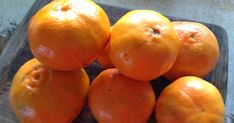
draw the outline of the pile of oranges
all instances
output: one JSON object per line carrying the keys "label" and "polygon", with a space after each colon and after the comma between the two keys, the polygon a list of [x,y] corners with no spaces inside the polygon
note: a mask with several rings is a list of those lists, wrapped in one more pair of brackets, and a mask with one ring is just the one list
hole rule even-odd
{"label": "pile of oranges", "polygon": [[[215,36],[207,27],[199,23],[193,22],[172,22],[160,13],[150,10],[134,10],[127,13],[122,17],[111,27],[108,17],[103,9],[91,0],[56,0],[51,2],[38,11],[32,18],[28,27],[28,39],[31,50],[35,58],[28,61],[20,68],[13,79],[10,91],[10,100],[13,110],[21,123],[70,123],[78,116],[87,100],[88,105],[94,118],[100,123],[147,123],[153,112],[157,123],[224,123],[224,103],[221,95],[216,87],[201,78],[207,75],[213,69],[217,62],[219,57],[219,47]],[[149,81],[155,79],[162,76],[169,80],[173,81],[170,85],[165,88],[156,100],[155,93]],[[89,76],[83,68],[89,65],[96,60],[107,70],[102,71],[93,81],[90,86]]]}

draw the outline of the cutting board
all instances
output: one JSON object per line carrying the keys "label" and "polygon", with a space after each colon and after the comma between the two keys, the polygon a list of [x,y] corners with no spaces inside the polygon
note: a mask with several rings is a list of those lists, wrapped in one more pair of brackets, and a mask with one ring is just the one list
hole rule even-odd
{"label": "cutting board", "polygon": [[[0,56],[0,123],[17,123],[19,122],[15,116],[9,104],[8,95],[11,82],[14,75],[20,66],[33,57],[27,43],[27,26],[30,19],[39,9],[51,0],[37,0],[33,5],[24,18],[12,35]],[[221,54],[218,63],[213,71],[206,77],[204,79],[210,82],[218,88],[222,95],[224,100],[226,100],[227,87],[228,63],[228,43],[227,34],[223,28],[217,25],[206,23],[200,22],[207,26],[215,35],[218,40],[220,50]],[[129,9],[121,8],[105,5],[100,4],[107,13],[110,19],[112,25],[123,15],[130,10]],[[76,119],[73,123],[96,123],[96,122],[91,113],[87,105],[86,105],[80,115]],[[151,81],[151,85],[155,91],[157,98],[160,93],[170,82],[162,77],[156,79]],[[85,69],[89,75],[91,82],[103,69],[97,62],[93,62],[93,63],[85,68]],[[167,17],[172,21],[179,20],[192,21],[188,20],[172,17]],[[152,115],[148,123],[154,123],[156,122]]]}

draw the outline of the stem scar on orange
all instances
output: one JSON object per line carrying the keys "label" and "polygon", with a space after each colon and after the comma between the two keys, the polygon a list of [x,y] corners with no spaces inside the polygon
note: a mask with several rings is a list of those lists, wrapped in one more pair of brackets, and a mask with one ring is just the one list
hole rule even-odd
{"label": "stem scar on orange", "polygon": [[108,17],[102,8],[90,0],[56,0],[51,2],[45,6],[35,14],[32,18],[28,28],[28,34],[29,44],[33,54],[41,63],[51,68],[58,70],[65,71],[69,71],[82,68],[86,66],[96,59],[99,54],[103,51],[107,44],[109,39],[110,31],[110,23]]}

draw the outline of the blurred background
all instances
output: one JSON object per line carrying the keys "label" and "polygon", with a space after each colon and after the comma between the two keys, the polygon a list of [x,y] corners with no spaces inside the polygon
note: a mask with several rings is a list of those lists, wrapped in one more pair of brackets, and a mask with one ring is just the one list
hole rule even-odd
{"label": "blurred background", "polygon": [[[228,79],[228,83],[227,98],[230,100],[227,100],[226,105],[227,112],[225,113],[231,118],[227,119],[228,123],[234,122],[234,119],[230,117],[234,117],[234,74],[234,56],[233,58],[234,50],[234,6],[234,0],[178,0],[174,1],[170,0],[93,0],[99,3],[115,6],[126,8],[135,9],[151,9],[160,12],[165,15],[175,17],[205,22],[215,24],[220,26],[224,28],[228,34],[229,44],[229,58]],[[29,9],[36,0],[0,0],[0,52],[1,52],[6,43],[10,36],[17,27],[17,26],[21,21]]]}

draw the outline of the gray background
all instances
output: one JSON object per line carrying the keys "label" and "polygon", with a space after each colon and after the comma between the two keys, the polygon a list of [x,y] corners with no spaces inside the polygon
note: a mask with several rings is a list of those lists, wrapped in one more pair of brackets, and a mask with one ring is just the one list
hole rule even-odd
{"label": "gray background", "polygon": [[[228,83],[227,98],[229,99],[226,103],[226,110],[227,108],[226,114],[230,117],[234,117],[234,64],[234,58],[232,55],[234,52],[233,48],[234,46],[234,0],[94,0],[94,1],[110,5],[128,8],[137,9],[150,9],[155,10],[169,16],[177,17],[186,19],[190,19],[210,23],[216,24],[221,26],[227,31],[229,40],[229,56]],[[6,37],[9,31],[13,31],[17,26],[20,22],[28,10],[35,0],[0,0],[0,37]],[[227,119],[227,123],[231,123],[234,119],[229,118],[231,119]]]}

